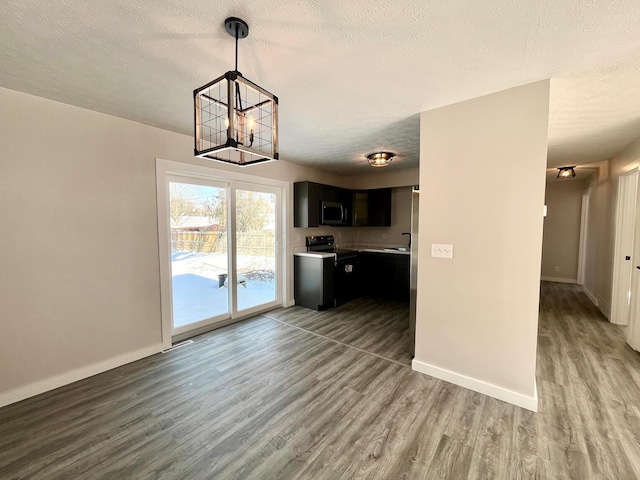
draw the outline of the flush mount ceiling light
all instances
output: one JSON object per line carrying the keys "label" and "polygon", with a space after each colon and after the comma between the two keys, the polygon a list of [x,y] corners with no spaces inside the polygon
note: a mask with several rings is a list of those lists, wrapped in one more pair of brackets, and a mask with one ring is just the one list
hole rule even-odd
{"label": "flush mount ceiling light", "polygon": [[395,155],[389,152],[376,152],[369,154],[365,157],[368,159],[369,163],[372,167],[384,167],[389,165]]}
{"label": "flush mount ceiling light", "polygon": [[575,169],[574,171],[575,166],[567,166],[565,167],[558,167],[558,171],[557,178],[559,179],[568,178],[572,178],[576,176]]}
{"label": "flush mount ceiling light", "polygon": [[238,40],[247,37],[249,32],[248,24],[239,18],[231,17],[225,20],[225,29],[235,40],[235,70],[227,72],[215,80],[194,91],[195,127],[195,156],[215,160],[240,166],[245,166],[278,159],[277,138],[277,114],[278,98],[242,76],[238,69]]}

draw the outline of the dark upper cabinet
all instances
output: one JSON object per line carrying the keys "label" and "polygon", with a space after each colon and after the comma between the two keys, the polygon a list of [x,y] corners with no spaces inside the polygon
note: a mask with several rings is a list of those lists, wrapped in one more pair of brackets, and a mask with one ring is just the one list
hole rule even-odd
{"label": "dark upper cabinet", "polygon": [[337,187],[311,182],[295,182],[294,187],[294,227],[300,228],[317,227],[322,224],[321,213],[321,201],[337,202],[343,205],[346,210],[347,223],[341,226],[391,226],[391,188],[354,191]]}
{"label": "dark upper cabinet", "polygon": [[353,191],[353,205],[352,226],[391,226],[391,188],[380,189]]}
{"label": "dark upper cabinet", "polygon": [[344,226],[352,226],[352,191],[348,189],[340,188],[336,188],[335,194],[338,202],[344,206],[345,210],[345,222]]}
{"label": "dark upper cabinet", "polygon": [[294,227],[306,228],[309,227],[318,227],[320,223],[320,209],[321,195],[324,185],[312,182],[296,182],[294,185]]}
{"label": "dark upper cabinet", "polygon": [[294,185],[294,226],[299,228],[318,227],[321,223],[321,202],[325,201],[341,203],[347,211],[346,215],[347,221],[343,226],[351,226],[352,191],[347,189],[322,184],[311,182],[296,182]]}

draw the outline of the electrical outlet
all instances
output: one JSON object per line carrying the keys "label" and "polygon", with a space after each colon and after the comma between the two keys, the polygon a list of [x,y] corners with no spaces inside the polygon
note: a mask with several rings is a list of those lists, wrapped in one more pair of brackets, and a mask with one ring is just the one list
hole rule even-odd
{"label": "electrical outlet", "polygon": [[560,268],[559,270],[559,266],[554,266],[554,270],[555,272],[559,272]]}
{"label": "electrical outlet", "polygon": [[296,241],[301,241],[301,236],[302,235],[298,234],[296,236]]}
{"label": "electrical outlet", "polygon": [[445,244],[432,244],[431,249],[431,256],[437,258],[442,258],[453,259],[453,245]]}
{"label": "electrical outlet", "polygon": [[387,238],[387,236],[384,232],[382,235],[382,238],[383,240]]}

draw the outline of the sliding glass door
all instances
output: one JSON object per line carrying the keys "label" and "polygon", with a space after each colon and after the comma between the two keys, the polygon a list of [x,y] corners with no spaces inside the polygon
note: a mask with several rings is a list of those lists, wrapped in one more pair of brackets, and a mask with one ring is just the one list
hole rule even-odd
{"label": "sliding glass door", "polygon": [[169,211],[171,231],[171,257],[173,329],[180,330],[212,320],[229,318],[229,294],[224,287],[229,268],[229,262],[227,244],[227,223],[226,199],[229,191],[225,185],[216,185],[211,182],[198,184],[191,183],[181,180],[169,182]]}
{"label": "sliding glass door", "polygon": [[242,186],[242,188],[234,188],[235,196],[235,251],[236,267],[238,279],[236,291],[236,307],[238,311],[246,310],[276,301],[276,274],[277,270],[276,253],[276,217],[277,197],[276,193],[267,191],[263,188]]}
{"label": "sliding glass door", "polygon": [[279,302],[279,288],[278,229],[280,222],[280,189],[234,182],[219,182],[206,179],[169,175],[167,179],[168,203],[167,211],[170,228],[170,254],[172,335],[181,335],[216,323],[264,309]]}

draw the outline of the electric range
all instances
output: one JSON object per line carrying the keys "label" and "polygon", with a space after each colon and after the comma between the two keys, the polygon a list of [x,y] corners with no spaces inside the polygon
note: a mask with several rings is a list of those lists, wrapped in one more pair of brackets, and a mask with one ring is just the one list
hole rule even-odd
{"label": "electric range", "polygon": [[354,250],[344,249],[340,249],[336,247],[335,240],[333,235],[322,235],[320,236],[307,236],[305,240],[306,249],[308,253],[316,252],[319,253],[330,253],[334,254],[336,262],[339,262],[357,257],[358,252]]}

